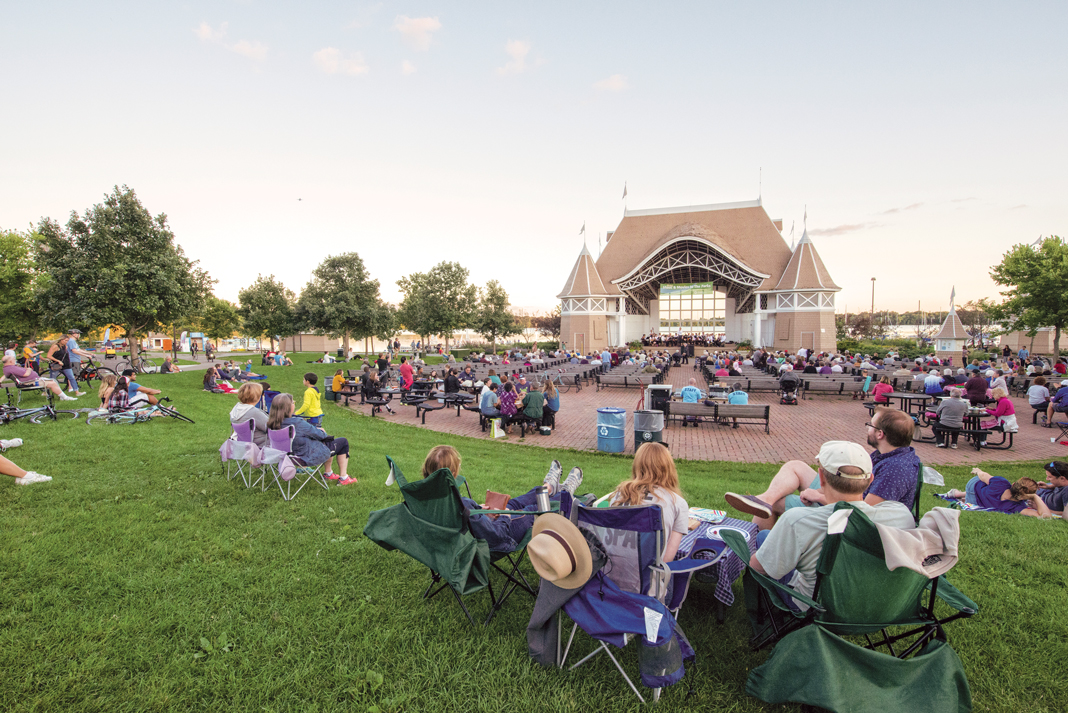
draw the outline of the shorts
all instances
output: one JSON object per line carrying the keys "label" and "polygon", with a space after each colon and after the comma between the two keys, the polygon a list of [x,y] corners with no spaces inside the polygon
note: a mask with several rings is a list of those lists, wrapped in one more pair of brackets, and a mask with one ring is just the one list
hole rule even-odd
{"label": "shorts", "polygon": [[327,443],[331,453],[331,455],[338,456],[349,455],[349,444],[347,438],[334,438]]}
{"label": "shorts", "polygon": [[965,501],[970,504],[977,505],[975,490],[977,484],[982,480],[977,476],[973,476],[966,485],[965,494]]}
{"label": "shorts", "polygon": [[[799,494],[789,494],[784,500],[784,509],[788,510],[792,508],[806,506]],[[817,472],[809,487],[811,489],[818,489],[820,486],[819,474]]]}
{"label": "shorts", "polygon": [[148,404],[149,400],[147,395],[138,391],[135,395],[131,396],[129,400],[130,407],[132,407],[138,404]]}

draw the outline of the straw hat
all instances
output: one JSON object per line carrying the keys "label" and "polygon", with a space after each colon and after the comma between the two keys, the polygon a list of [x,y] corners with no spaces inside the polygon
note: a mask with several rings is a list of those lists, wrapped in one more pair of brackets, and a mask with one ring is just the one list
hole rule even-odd
{"label": "straw hat", "polygon": [[578,589],[588,581],[592,573],[592,558],[588,543],[578,528],[565,517],[554,513],[547,513],[538,517],[533,526],[531,538],[527,546],[527,553],[532,564],[539,576],[562,589]]}

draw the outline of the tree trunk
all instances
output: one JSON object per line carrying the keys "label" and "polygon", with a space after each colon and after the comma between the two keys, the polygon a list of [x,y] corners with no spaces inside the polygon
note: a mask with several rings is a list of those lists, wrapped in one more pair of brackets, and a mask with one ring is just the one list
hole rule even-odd
{"label": "tree trunk", "polygon": [[346,331],[343,337],[343,350],[344,358],[348,358],[349,351],[350,337],[350,333]]}
{"label": "tree trunk", "polygon": [[270,336],[271,351],[276,351],[275,346],[275,338],[272,336]]}
{"label": "tree trunk", "polygon": [[126,325],[126,340],[130,355],[131,364],[136,361],[138,355],[139,349],[138,350],[139,345],[134,330],[131,325]]}
{"label": "tree trunk", "polygon": [[1055,324],[1054,329],[1053,354],[1052,355],[1053,363],[1056,364],[1059,360],[1060,355],[1059,344],[1061,331],[1061,327]]}

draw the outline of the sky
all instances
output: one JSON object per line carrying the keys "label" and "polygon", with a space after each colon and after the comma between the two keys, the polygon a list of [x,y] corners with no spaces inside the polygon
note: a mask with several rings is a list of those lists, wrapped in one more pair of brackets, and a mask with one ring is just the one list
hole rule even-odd
{"label": "sky", "polygon": [[0,228],[25,230],[45,216],[64,221],[98,203],[118,184],[132,187],[150,213],[166,213],[179,245],[217,280],[216,295],[232,300],[260,274],[273,274],[297,293],[326,256],[354,250],[362,257],[386,300],[400,302],[397,279],[449,259],[469,268],[473,283],[500,280],[517,308],[552,309],[586,237],[591,253],[622,218],[624,184],[630,210],[761,199],[766,210],[800,237],[806,211],[809,234],[838,285],[837,310],[869,310],[875,282],[875,310],[946,309],[954,285],[958,303],[998,295],[988,271],[1012,245],[1052,234],[1068,235],[1068,60],[1061,35],[1068,22],[1067,3],[383,2],[38,2],[0,4]]}

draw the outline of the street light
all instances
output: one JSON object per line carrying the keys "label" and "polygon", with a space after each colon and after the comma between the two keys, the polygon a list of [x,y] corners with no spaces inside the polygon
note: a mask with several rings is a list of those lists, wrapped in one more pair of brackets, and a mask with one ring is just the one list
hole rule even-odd
{"label": "street light", "polygon": [[872,285],[872,297],[870,319],[870,336],[874,338],[874,309],[875,287],[876,277],[871,277]]}

